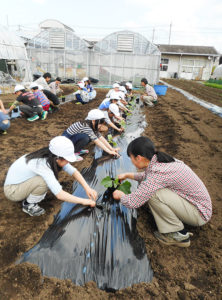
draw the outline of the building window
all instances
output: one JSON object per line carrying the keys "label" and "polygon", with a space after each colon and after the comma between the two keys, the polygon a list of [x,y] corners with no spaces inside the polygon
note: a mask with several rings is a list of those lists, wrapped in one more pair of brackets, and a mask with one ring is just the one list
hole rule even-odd
{"label": "building window", "polygon": [[168,69],[169,59],[163,58],[161,59],[160,70],[163,71],[167,71]]}

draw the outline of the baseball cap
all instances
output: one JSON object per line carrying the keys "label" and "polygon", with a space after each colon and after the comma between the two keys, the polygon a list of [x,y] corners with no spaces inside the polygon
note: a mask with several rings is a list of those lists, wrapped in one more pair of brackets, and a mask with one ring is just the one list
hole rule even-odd
{"label": "baseball cap", "polygon": [[120,86],[119,89],[121,91],[124,93],[128,93],[127,92],[124,86]]}
{"label": "baseball cap", "polygon": [[21,85],[16,85],[14,89],[15,94],[17,92],[25,89],[25,87]]}
{"label": "baseball cap", "polygon": [[77,84],[80,88],[84,88],[84,83],[82,82],[78,82],[78,84]]}
{"label": "baseball cap", "polygon": [[89,78],[87,77],[85,77],[81,80],[84,82],[89,80]]}
{"label": "baseball cap", "polygon": [[86,120],[97,120],[105,118],[104,113],[99,109],[94,109],[90,111],[89,110],[88,116],[87,114]]}
{"label": "baseball cap", "polygon": [[74,151],[74,146],[71,140],[70,140],[64,136],[57,136],[52,139],[49,144],[49,150],[54,154],[65,159],[66,160],[70,162],[72,162],[76,161],[76,157]]}
{"label": "baseball cap", "polygon": [[113,88],[119,88],[121,86],[117,83],[114,83],[113,86]]}
{"label": "baseball cap", "polygon": [[129,89],[132,89],[133,85],[132,87],[132,83],[128,82],[127,81],[126,86],[128,86]]}
{"label": "baseball cap", "polygon": [[36,82],[32,82],[29,87],[29,89],[32,89],[37,87],[38,88],[39,88],[38,84]]}
{"label": "baseball cap", "polygon": [[117,100],[121,99],[120,98],[120,96],[118,92],[112,92],[110,96],[110,100],[116,99]]}
{"label": "baseball cap", "polygon": [[114,115],[119,117],[120,115],[118,106],[116,104],[112,103],[111,105],[110,103],[109,109]]}

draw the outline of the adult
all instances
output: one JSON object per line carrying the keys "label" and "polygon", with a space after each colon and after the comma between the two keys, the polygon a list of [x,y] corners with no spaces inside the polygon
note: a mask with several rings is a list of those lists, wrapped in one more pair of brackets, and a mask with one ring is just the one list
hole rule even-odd
{"label": "adult", "polygon": [[104,113],[98,109],[94,109],[90,111],[84,121],[75,122],[64,131],[62,135],[68,138],[73,142],[75,149],[77,155],[87,153],[83,148],[85,146],[92,141],[99,147],[109,154],[119,157],[118,148],[113,148],[100,133],[102,131],[107,131],[107,126],[105,126],[105,118]]}
{"label": "adult", "polygon": [[10,123],[8,114],[4,107],[4,105],[1,99],[0,102],[0,133],[3,134],[7,134],[7,131],[6,130],[10,127]]}
{"label": "adult", "polygon": [[[10,167],[8,171],[4,185],[4,192],[7,199],[16,202],[22,201],[22,210],[31,216],[39,216],[45,213],[45,210],[37,204],[45,198],[48,188],[56,197],[56,198],[63,201],[85,205],[95,206],[95,201],[97,197],[97,192],[90,188],[82,176],[69,162],[74,162],[75,160],[74,147],[71,141],[65,137],[59,136],[51,140],[48,147],[43,148],[29,154],[24,155],[15,161]],[[86,192],[88,199],[81,198],[74,196],[63,190],[58,180],[58,175],[60,170],[63,170],[67,173],[72,176],[82,185]]]}
{"label": "adult", "polygon": [[157,103],[157,98],[158,98],[155,91],[153,87],[148,84],[148,82],[146,78],[142,78],[141,81],[141,86],[144,87],[146,92],[142,95],[141,96],[141,100],[143,100],[144,104],[150,107],[155,106],[153,105]]}
{"label": "adult", "polygon": [[[13,103],[9,109],[8,113],[9,113],[17,106],[19,106],[20,111],[24,114],[28,121],[32,122],[38,120],[39,118],[44,119],[43,114],[44,116],[44,112],[41,104],[39,100],[39,99],[36,98],[32,92],[28,92],[26,91],[24,86],[20,85],[16,85],[14,91],[17,97],[15,102],[13,102]],[[21,102],[24,104],[20,105],[20,103]]]}
{"label": "adult", "polygon": [[147,202],[153,215],[157,225],[158,231],[154,232],[155,237],[162,243],[168,245],[175,245],[181,247],[188,247],[190,244],[190,233],[184,228],[184,224],[195,226],[201,226],[205,224],[210,220],[212,213],[212,203],[208,192],[205,186],[199,177],[183,162],[174,158],[167,154],[156,150],[154,145],[150,139],[146,137],[139,137],[131,142],[128,146],[127,153],[133,163],[138,169],[142,169],[146,168],[145,172],[135,173],[125,173],[118,176],[119,180],[132,179],[140,182],[140,185],[135,192],[127,195],[120,191],[116,190],[113,194],[114,199],[120,200],[123,205],[130,208],[136,208],[141,206]]}
{"label": "adult", "polygon": [[51,92],[59,97],[63,94],[63,91],[60,86],[61,82],[61,78],[59,77],[57,77],[54,82],[49,83],[49,85]]}
{"label": "adult", "polygon": [[37,85],[41,85],[43,88],[43,92],[47,97],[50,101],[53,108],[54,108],[53,111],[56,112],[60,103],[58,98],[51,90],[49,86],[49,82],[51,81],[51,74],[48,72],[41,77],[36,80],[35,83],[37,83]]}

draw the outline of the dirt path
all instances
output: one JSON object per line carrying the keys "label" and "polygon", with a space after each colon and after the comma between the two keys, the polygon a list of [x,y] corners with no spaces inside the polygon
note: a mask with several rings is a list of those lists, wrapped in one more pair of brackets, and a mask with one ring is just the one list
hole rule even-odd
{"label": "dirt path", "polygon": [[204,84],[197,82],[188,80],[168,79],[164,79],[162,80],[174,86],[182,89],[188,92],[197,97],[206,101],[217,105],[221,107],[222,105],[222,90],[220,89],[205,86]]}
{"label": "dirt path", "polygon": [[[146,206],[139,209],[138,230],[145,240],[148,254],[154,271],[155,277],[151,284],[139,284],[112,294],[99,290],[94,283],[89,283],[83,287],[77,287],[69,280],[62,280],[42,276],[37,266],[26,263],[19,265],[15,265],[16,259],[35,244],[53,221],[53,217],[59,209],[61,203],[49,193],[42,206],[47,210],[46,215],[36,218],[32,218],[22,212],[19,204],[14,204],[4,198],[2,187],[8,167],[17,158],[26,152],[32,151],[46,145],[53,136],[61,134],[65,128],[73,122],[85,117],[89,110],[98,106],[104,96],[105,91],[100,91],[97,100],[85,106],[76,105],[69,103],[62,106],[59,113],[51,115],[44,121],[39,121],[33,124],[28,123],[23,119],[14,120],[7,136],[0,136],[1,171],[0,176],[0,198],[0,262],[1,266],[0,275],[0,299],[59,299],[200,299],[221,299],[222,260],[221,256],[222,242],[222,210],[221,205],[222,201],[221,192],[222,170],[221,166],[222,152],[222,119],[195,103],[186,100],[183,95],[169,88],[165,97],[160,97],[158,106],[144,110],[149,124],[144,134],[148,136],[162,149],[187,163],[201,178],[206,185],[212,198],[214,212],[210,223],[200,228],[189,228],[194,234],[191,245],[188,249],[162,246],[154,237],[155,223]],[[61,174],[60,180],[66,190],[71,191],[72,183],[66,175]],[[75,164],[80,169],[92,163],[92,151],[86,157],[81,165]]]}

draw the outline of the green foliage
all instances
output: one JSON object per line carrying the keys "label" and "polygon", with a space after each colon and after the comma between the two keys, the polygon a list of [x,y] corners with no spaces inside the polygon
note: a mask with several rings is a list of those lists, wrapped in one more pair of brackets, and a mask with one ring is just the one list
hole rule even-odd
{"label": "green foliage", "polygon": [[110,134],[107,136],[109,144],[112,144],[113,146],[117,146],[117,144],[114,140],[113,142],[113,138],[111,134]]}
{"label": "green foliage", "polygon": [[131,183],[129,181],[125,181],[122,183],[121,184],[117,176],[115,179],[113,179],[109,176],[106,176],[108,177],[103,178],[101,182],[102,185],[107,188],[114,188],[120,190],[126,194],[130,194],[131,193],[130,188],[131,190]]}
{"label": "green foliage", "polygon": [[119,123],[121,126],[122,127],[125,129],[126,128],[126,124],[125,120],[121,120]]}
{"label": "green foliage", "polygon": [[205,82],[204,85],[207,86],[219,89],[222,89],[222,84],[211,83]]}

